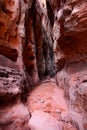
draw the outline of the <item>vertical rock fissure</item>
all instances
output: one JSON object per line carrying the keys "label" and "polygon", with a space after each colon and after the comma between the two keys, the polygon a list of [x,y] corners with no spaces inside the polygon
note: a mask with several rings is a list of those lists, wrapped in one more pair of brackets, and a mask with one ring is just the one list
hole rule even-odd
{"label": "vertical rock fissure", "polygon": [[[54,21],[54,17],[52,9],[50,5],[48,4],[47,3],[46,8],[48,8],[48,13],[45,15],[42,9],[39,6],[39,9],[41,9],[42,14],[40,13],[36,7],[37,4],[36,1],[33,1],[31,8],[26,11],[25,22],[25,40],[23,53],[24,61],[25,66],[28,73],[31,77],[34,80],[32,81],[38,82],[39,78],[40,80],[48,76],[53,76],[55,73],[54,53],[53,50],[53,42],[52,33],[50,29],[51,28],[53,27]],[[48,17],[50,10],[52,13],[52,15]],[[45,27],[43,21],[44,19],[46,24]],[[49,17],[50,17],[50,21],[49,22]],[[46,28],[46,25],[49,27]],[[35,76],[36,74],[36,78]]]}
{"label": "vertical rock fissure", "polygon": [[54,23],[54,17],[53,10],[49,2],[50,1],[46,1],[47,10],[48,16],[48,17],[50,21],[51,26],[53,27]]}
{"label": "vertical rock fissure", "polygon": [[31,8],[30,8],[26,11],[25,22],[25,40],[23,54],[24,63],[26,68],[26,70],[31,78],[31,79],[34,84],[38,82],[39,79],[38,76],[37,64],[36,59],[36,43],[34,34],[33,19],[33,14],[34,16],[33,12],[34,14],[33,9],[34,3],[33,2]]}

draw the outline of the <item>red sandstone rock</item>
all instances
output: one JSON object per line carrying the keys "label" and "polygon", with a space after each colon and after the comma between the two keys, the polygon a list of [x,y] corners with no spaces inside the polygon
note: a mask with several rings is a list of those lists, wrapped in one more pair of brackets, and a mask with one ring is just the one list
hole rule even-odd
{"label": "red sandstone rock", "polygon": [[8,107],[0,107],[0,130],[4,130],[2,129],[7,130],[22,130],[20,129],[25,130],[29,130],[28,123],[30,117],[29,116],[29,112],[25,106],[21,103],[17,103],[16,101],[16,104],[12,104],[7,106]]}
{"label": "red sandstone rock", "polygon": [[47,112],[51,114],[58,119],[61,120],[61,115],[63,118],[68,114],[68,110],[66,102],[63,96],[65,96],[62,94],[64,94],[62,89],[60,89],[56,86],[55,79],[53,84],[53,81],[48,80],[48,82],[46,81],[43,82],[45,83],[42,83],[33,90],[28,98],[28,100],[27,104],[31,114],[33,112],[36,110],[41,110],[45,112]]}
{"label": "red sandstone rock", "polygon": [[59,124],[58,126],[58,121],[52,116],[49,114],[39,110],[38,110],[34,112],[33,111],[32,116],[29,122],[29,126],[31,130],[62,130],[62,128],[60,128]]}
{"label": "red sandstone rock", "polygon": [[[62,87],[64,92],[65,97],[67,101],[69,108],[68,108],[70,119],[68,119],[68,116],[61,114],[64,122],[66,117],[66,124],[64,123],[64,128],[62,128],[66,130],[78,129],[83,130],[87,129],[87,116],[86,118],[87,112],[87,73],[87,0],[41,0],[34,1],[30,0],[1,0],[0,3],[0,56],[0,73],[0,98],[5,103],[9,100],[10,104],[13,99],[12,97],[16,96],[14,99],[17,97],[19,101],[23,93],[24,98],[26,96],[27,90],[25,81],[23,85],[23,80],[26,79],[29,84],[28,87],[29,88],[31,83],[32,87],[45,77],[48,76],[53,76],[58,71],[56,78],[57,79],[58,87]],[[36,88],[31,94],[29,98],[28,103],[30,103],[30,110],[33,111],[38,109],[38,108],[46,112],[50,112],[53,116],[57,117],[57,114],[54,113],[54,111],[60,108],[62,112],[63,110],[67,111],[65,100],[63,97],[63,93],[54,85],[49,83],[49,85],[45,83],[46,89],[43,84]],[[5,129],[14,129],[7,125],[1,126],[0,130]],[[42,95],[44,89],[46,93],[39,97],[39,102],[37,98],[40,90]],[[60,118],[60,111],[57,111],[58,115],[58,121]],[[18,130],[21,128],[20,123],[18,123]],[[59,103],[60,99],[64,102]],[[42,97],[45,98],[46,101],[43,100]],[[14,82],[14,78],[17,80]],[[53,93],[54,97],[51,97]],[[74,128],[74,125],[78,127]],[[50,98],[48,101],[48,97]],[[56,101],[58,98],[58,102]],[[44,105],[42,108],[42,104]],[[23,129],[27,129],[26,127]]]}

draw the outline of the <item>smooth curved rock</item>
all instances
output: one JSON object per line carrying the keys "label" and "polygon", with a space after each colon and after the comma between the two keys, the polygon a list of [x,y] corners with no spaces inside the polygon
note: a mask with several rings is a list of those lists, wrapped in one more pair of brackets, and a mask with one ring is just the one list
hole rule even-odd
{"label": "smooth curved rock", "polygon": [[58,122],[54,117],[49,114],[39,110],[38,110],[34,112],[33,111],[31,118],[29,122],[29,126],[31,130],[63,130],[59,127]]}

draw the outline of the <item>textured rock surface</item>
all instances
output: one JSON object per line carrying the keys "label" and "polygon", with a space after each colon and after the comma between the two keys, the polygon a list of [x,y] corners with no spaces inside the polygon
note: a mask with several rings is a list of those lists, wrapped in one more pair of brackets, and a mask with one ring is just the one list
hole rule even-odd
{"label": "textured rock surface", "polygon": [[0,130],[22,130],[20,129],[25,130],[29,130],[28,124],[29,118],[30,118],[28,109],[25,107],[27,106],[25,106],[21,103],[17,103],[16,101],[16,104],[12,104],[6,107],[0,107]]}
{"label": "textured rock surface", "polygon": [[35,111],[32,115],[31,120],[30,118],[29,125],[31,130],[49,130],[47,129],[54,130],[61,130],[63,129],[59,128],[57,120],[49,114],[46,113],[42,111],[38,110],[39,111]]}
{"label": "textured rock surface", "polygon": [[7,102],[13,99],[15,100],[16,98],[22,96],[25,90],[25,85],[26,87],[27,83],[25,80],[26,80],[24,76],[21,72],[16,64],[12,61],[11,61],[7,58],[3,56],[0,56],[0,62],[1,60],[0,65],[0,105],[3,103]]}
{"label": "textured rock surface", "polygon": [[53,117],[57,116],[55,117],[60,119],[59,120],[61,120],[60,118],[60,114],[62,116],[66,116],[68,113],[68,107],[65,100],[63,96],[64,94],[63,90],[58,88],[56,85],[56,83],[54,79],[50,79],[52,80],[48,80],[43,82],[33,90],[28,98],[28,100],[27,104],[31,114],[33,112],[36,110],[38,110],[38,109],[43,111],[46,112],[50,113],[51,114],[55,116]]}
{"label": "textured rock surface", "polygon": [[[60,90],[51,83],[46,83],[45,86],[43,84],[35,88],[35,90],[31,92],[31,95],[28,99],[29,106],[31,114],[38,109],[46,112],[52,114],[49,116],[54,116],[57,120],[61,118],[55,114],[53,114],[56,109],[61,108],[61,114],[63,108],[66,109],[65,98],[68,104],[67,110],[69,114],[64,119],[59,122],[63,122],[61,129],[66,130],[87,130],[87,0],[1,0],[0,3],[0,106],[4,107],[3,112],[1,107],[0,110],[0,114],[2,118],[0,128],[2,130],[4,129],[9,130],[18,129],[18,130],[22,129],[22,124],[26,130],[30,127],[19,121],[17,129],[14,124],[16,123],[12,123],[10,127],[7,122],[7,117],[4,126],[2,122],[4,116],[8,117],[10,115],[10,111],[13,111],[13,107],[9,107],[13,101],[15,111],[19,110],[19,109],[24,108],[22,101],[26,100],[27,93],[29,90],[30,86],[34,86],[40,81],[49,77],[49,78],[53,76],[57,73],[56,78],[58,88],[59,86],[64,91],[62,94]],[[22,105],[21,108],[17,107],[17,110],[16,107],[17,101],[20,101]],[[42,96],[38,103],[36,99],[41,91]],[[20,114],[23,119],[28,121],[28,118],[24,119],[23,115]],[[20,116],[19,115],[15,117],[19,120]],[[46,97],[46,103],[42,98]],[[6,116],[5,110],[9,111]],[[14,121],[14,116],[12,113],[12,117]],[[63,93],[64,93],[65,99],[63,98]],[[7,109],[6,105],[8,105],[8,110]],[[45,90],[46,94],[43,94]],[[52,99],[48,99],[49,96]],[[56,94],[52,93],[55,91]],[[62,100],[63,99],[63,104],[62,105]],[[42,105],[43,102],[44,108]]]}
{"label": "textured rock surface", "polygon": [[[65,66],[59,73],[58,71],[57,78],[58,84],[59,86],[64,88],[65,92],[65,96],[68,100],[69,104],[69,108],[72,114],[72,118],[77,120],[78,123],[79,121],[79,126],[81,130],[85,130],[86,128],[84,125],[83,120],[85,119],[87,123],[86,114],[87,116],[87,105],[86,107],[87,101],[87,16],[87,11],[86,4],[87,6],[87,1],[81,1],[73,0],[71,1],[66,1],[66,2],[63,7],[63,11],[62,15],[63,21],[63,26],[62,28],[60,37],[58,41],[59,45],[58,48],[60,48],[61,52],[60,51],[59,55],[62,55],[63,59],[65,59]],[[62,42],[61,44],[61,40],[62,38]],[[77,118],[74,118],[75,117]]]}
{"label": "textured rock surface", "polygon": [[66,101],[63,96],[64,96],[64,91],[56,86],[56,83],[54,79],[50,79],[43,82],[33,90],[32,91],[28,99],[27,105],[29,110],[31,114],[31,118],[29,122],[29,126],[31,129],[32,130],[41,130],[47,129],[57,130],[55,129],[62,130],[77,130],[79,129],[78,122],[76,122],[74,118],[74,121],[73,119],[66,103]]}

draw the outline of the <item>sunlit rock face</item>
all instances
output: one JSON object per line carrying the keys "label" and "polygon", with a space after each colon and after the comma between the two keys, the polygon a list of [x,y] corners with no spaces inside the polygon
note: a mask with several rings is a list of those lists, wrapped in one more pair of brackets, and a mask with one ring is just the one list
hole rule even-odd
{"label": "sunlit rock face", "polygon": [[[27,99],[26,98],[25,94],[29,87],[29,85],[26,79],[26,75],[24,71],[22,53],[23,38],[25,37],[24,25],[25,17],[25,12],[28,7],[28,1],[10,0],[1,0],[0,3],[0,130],[21,130],[21,129],[25,130],[29,130],[28,123],[29,117],[30,119],[29,112],[26,107],[27,106],[24,106],[22,102],[23,102]],[[29,5],[31,5],[31,3],[29,0]]]}
{"label": "sunlit rock face", "polygon": [[5,1],[0,1],[0,55],[4,55],[5,56],[13,61],[17,62],[20,68],[23,68],[22,56],[21,52],[22,54],[22,40],[25,35],[24,26],[25,12],[28,7],[28,3],[23,1],[23,0],[22,1],[16,0],[17,1],[13,0],[8,1],[4,0]]}

